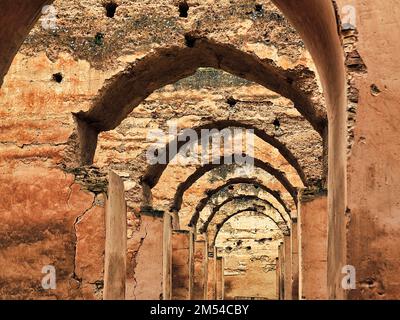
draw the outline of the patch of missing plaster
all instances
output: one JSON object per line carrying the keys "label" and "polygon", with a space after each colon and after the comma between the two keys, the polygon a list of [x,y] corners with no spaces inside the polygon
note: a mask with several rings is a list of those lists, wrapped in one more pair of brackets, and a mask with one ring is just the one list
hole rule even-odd
{"label": "patch of missing plaster", "polygon": [[371,95],[377,97],[375,96],[379,96],[380,95],[382,91],[380,90],[376,84],[372,84],[370,87]]}
{"label": "patch of missing plaster", "polygon": [[366,72],[367,68],[365,64],[358,51],[359,50],[355,50],[348,52],[346,52],[346,61],[345,63],[347,67],[350,72]]}
{"label": "patch of missing plaster", "polygon": [[132,294],[133,294],[135,301],[136,299],[136,291],[137,285],[136,272],[137,262],[139,259],[140,251],[148,234],[147,227],[147,225],[145,225],[144,228],[144,234],[140,239],[139,243],[135,251],[133,251],[131,260],[133,265],[132,270],[133,270],[132,274],[132,278],[134,282],[133,290]]}
{"label": "patch of missing plaster", "polygon": [[371,297],[377,296],[382,299],[385,295],[385,288],[383,283],[375,278],[376,277],[369,277],[360,281],[360,286],[361,290],[364,294],[368,293]]}
{"label": "patch of missing plaster", "polygon": [[68,168],[63,167],[62,169],[66,172],[75,176],[75,183],[79,184],[82,188],[84,190],[90,191],[96,195],[101,194],[107,194],[108,187],[108,183],[107,174],[97,167],[93,166],[82,166],[84,167]]}
{"label": "patch of missing plaster", "polygon": [[95,166],[82,166],[80,163],[80,145],[79,141],[78,132],[75,130],[70,136],[62,153],[62,162],[58,165],[61,170],[68,174],[72,174],[75,176],[74,183],[78,184],[83,188],[81,189],[89,191],[97,195],[103,193],[107,193],[108,186],[107,173],[101,169]]}
{"label": "patch of missing plaster", "polygon": [[75,167],[79,166],[80,162],[80,158],[79,155],[80,151],[79,138],[77,133],[75,129],[68,139],[65,147],[62,152],[62,162],[61,167]]}
{"label": "patch of missing plaster", "polygon": [[156,210],[149,206],[146,206],[141,208],[140,215],[145,215],[155,217],[163,217],[164,215],[164,211],[158,210]]}
{"label": "patch of missing plaster", "polygon": [[327,196],[328,191],[325,188],[316,186],[312,186],[302,190],[301,193],[301,201],[304,202],[311,201],[319,197],[323,196]]}
{"label": "patch of missing plaster", "polygon": [[354,28],[352,29],[342,29],[341,36],[346,57],[345,64],[347,68],[347,80],[348,88],[347,92],[348,102],[347,115],[348,113],[347,126],[347,139],[348,143],[347,150],[347,155],[350,156],[353,144],[354,144],[354,131],[356,124],[356,120],[359,97],[359,90],[356,86],[356,80],[367,72],[367,67],[364,62],[357,49],[358,37],[358,30]]}
{"label": "patch of missing plaster", "polygon": [[351,209],[347,207],[345,213],[345,224],[346,232],[349,232],[351,222],[351,218],[352,214]]}

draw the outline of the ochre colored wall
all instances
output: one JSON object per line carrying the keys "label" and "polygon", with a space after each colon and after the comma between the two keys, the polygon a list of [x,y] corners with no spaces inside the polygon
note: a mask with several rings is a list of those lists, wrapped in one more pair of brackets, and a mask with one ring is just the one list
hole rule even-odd
{"label": "ochre colored wall", "polygon": [[[400,118],[399,108],[400,94],[400,64],[398,59],[400,30],[399,5],[398,1],[390,0],[377,3],[371,0],[349,1],[338,0],[339,7],[349,4],[354,6],[356,15],[356,26],[359,33],[358,38],[357,49],[367,68],[367,73],[362,74],[355,79],[359,94],[354,143],[348,162],[348,200],[346,216],[347,220],[347,264],[352,265],[356,268],[357,289],[349,292],[349,299],[400,299],[399,263],[400,249],[398,242],[400,235],[400,204],[397,199],[400,192],[400,141],[399,137],[400,129],[398,125]],[[370,90],[374,83],[382,93],[376,95]]]}
{"label": "ochre colored wall", "polygon": [[327,198],[324,194],[310,199],[300,201],[298,222],[299,232],[299,262],[300,266],[299,275],[299,298],[309,300],[322,300],[328,298],[327,277],[327,259],[328,229],[327,222],[328,218],[327,203]]}

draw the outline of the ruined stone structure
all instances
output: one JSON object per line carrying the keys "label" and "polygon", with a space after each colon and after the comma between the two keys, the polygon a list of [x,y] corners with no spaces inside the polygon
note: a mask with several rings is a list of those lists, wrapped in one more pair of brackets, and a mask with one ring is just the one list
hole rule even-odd
{"label": "ruined stone structure", "polygon": [[152,1],[104,0],[3,0],[0,22],[0,110],[0,299],[128,299],[175,300],[270,299],[400,299],[399,250],[400,229],[400,164],[398,129],[400,92],[398,76],[400,69],[396,56],[399,51],[399,4],[390,0],[378,5],[370,0],[263,0],[213,1],[169,0]]}

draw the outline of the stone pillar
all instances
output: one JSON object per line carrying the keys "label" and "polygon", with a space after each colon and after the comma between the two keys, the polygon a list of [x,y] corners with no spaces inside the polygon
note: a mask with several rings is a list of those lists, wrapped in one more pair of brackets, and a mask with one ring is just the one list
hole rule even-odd
{"label": "stone pillar", "polygon": [[170,281],[171,259],[169,256],[171,253],[170,239],[171,233],[171,216],[164,212],[147,208],[141,212],[141,223],[140,230],[134,236],[137,238],[130,240],[137,242],[137,250],[135,258],[136,265],[134,271],[134,276],[133,280],[128,282],[127,293],[127,299],[150,300],[170,299]]}
{"label": "stone pillar", "polygon": [[327,223],[328,219],[327,202],[327,196],[324,194],[321,195],[307,196],[302,195],[299,206],[299,260],[300,264],[299,283],[299,287],[300,299],[320,300],[328,298],[327,277],[327,254],[328,230]]}
{"label": "stone pillar", "polygon": [[283,300],[284,298],[284,287],[285,281],[284,283],[285,278],[284,269],[284,249],[283,242],[281,242],[278,248],[279,262],[279,287],[278,285],[279,291],[278,298],[279,300]]}
{"label": "stone pillar", "polygon": [[[278,256],[276,259],[276,296],[279,301],[280,298],[280,264],[280,260]],[[279,249],[278,247],[278,251],[279,253]]]}
{"label": "stone pillar", "polygon": [[174,209],[171,213],[172,219],[172,226],[173,230],[180,230],[180,226],[179,213],[175,210]]}
{"label": "stone pillar", "polygon": [[207,300],[216,300],[215,281],[216,277],[215,276],[215,263],[214,252],[209,252],[208,255],[208,262],[207,267],[208,271],[207,280]]}
{"label": "stone pillar", "polygon": [[194,234],[191,230],[190,232],[190,236],[189,257],[189,300],[193,300],[193,292],[194,274],[194,243],[195,241]]}
{"label": "stone pillar", "polygon": [[291,248],[291,236],[289,235],[285,235],[284,238],[284,275],[285,273],[284,284],[284,300],[291,300],[292,298],[292,275]]}
{"label": "stone pillar", "polygon": [[298,300],[299,298],[299,265],[298,246],[299,248],[298,241],[298,225],[297,218],[292,218],[291,229],[291,271],[292,275],[291,279],[292,283],[291,285],[292,291],[292,299],[294,300]]}
{"label": "stone pillar", "polygon": [[172,300],[189,300],[192,298],[193,270],[193,233],[189,231],[175,230],[172,233],[172,237],[171,241],[172,245]]}
{"label": "stone pillar", "polygon": [[222,258],[221,276],[221,287],[222,293],[221,300],[225,300],[225,258]]}
{"label": "stone pillar", "polygon": [[223,300],[224,298],[224,261],[222,257],[216,257],[215,268],[216,272],[215,270],[216,282],[215,280],[216,286],[216,300]]}
{"label": "stone pillar", "polygon": [[168,214],[164,214],[163,233],[163,300],[172,300],[172,241],[171,243],[172,235],[172,229],[173,225],[172,220],[172,216]]}
{"label": "stone pillar", "polygon": [[110,171],[108,177],[109,184],[108,191],[108,196],[106,200],[105,221],[106,237],[105,242],[104,289],[103,294],[104,300],[124,300],[126,287],[126,266],[127,244],[127,212],[125,199],[124,184],[120,177],[114,172]]}
{"label": "stone pillar", "polygon": [[215,246],[214,249],[213,257],[214,263],[214,275],[213,284],[214,290],[214,300],[218,300],[218,298],[217,293],[218,295],[217,288],[218,275],[217,272],[218,268],[217,263],[218,254],[218,250]]}
{"label": "stone pillar", "polygon": [[207,299],[207,285],[208,263],[208,248],[206,240],[199,240],[195,242],[194,255],[194,260],[193,293],[193,300],[203,300]]}

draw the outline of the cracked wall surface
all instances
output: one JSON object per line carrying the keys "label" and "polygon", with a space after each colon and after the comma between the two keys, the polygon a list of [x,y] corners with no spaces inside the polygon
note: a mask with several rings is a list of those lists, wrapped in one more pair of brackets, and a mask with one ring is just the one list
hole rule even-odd
{"label": "cracked wall surface", "polygon": [[[0,264],[2,269],[1,282],[1,295],[11,299],[54,298],[93,299],[97,297],[101,286],[102,276],[102,263],[104,246],[102,222],[103,207],[96,202],[93,194],[83,191],[79,185],[75,183],[73,175],[66,175],[60,170],[37,166],[33,172],[30,165],[19,164],[15,166],[12,174],[1,174],[1,194],[14,195],[1,203],[0,212],[4,218],[0,226],[1,241]],[[56,269],[57,289],[50,292],[43,289],[40,283],[43,277],[42,268],[48,265],[53,265]],[[94,233],[86,234],[91,229]],[[29,197],[25,194],[29,190]],[[99,245],[93,247],[94,242]],[[84,253],[90,252],[89,256]]]}

